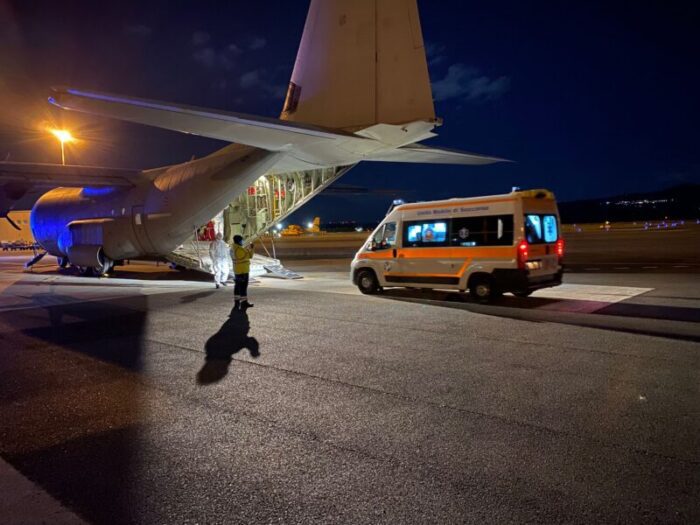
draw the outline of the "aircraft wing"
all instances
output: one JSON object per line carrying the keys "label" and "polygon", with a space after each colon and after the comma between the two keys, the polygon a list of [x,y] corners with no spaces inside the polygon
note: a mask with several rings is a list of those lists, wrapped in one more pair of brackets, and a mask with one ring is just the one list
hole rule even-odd
{"label": "aircraft wing", "polygon": [[141,171],[135,170],[89,166],[12,162],[5,161],[0,163],[0,183],[13,182],[41,184],[53,187],[112,186],[132,186],[141,179]]}
{"label": "aircraft wing", "polygon": [[413,144],[373,155],[372,160],[375,161],[398,162],[416,163],[449,164],[479,165],[490,164],[498,162],[512,162],[505,159],[459,151],[450,149],[429,147],[421,144]]}
{"label": "aircraft wing", "polygon": [[56,187],[102,187],[106,186],[115,187],[131,187],[143,177],[140,171],[114,168],[14,162],[0,162],[0,217],[6,216],[9,211],[29,209],[42,194]]}

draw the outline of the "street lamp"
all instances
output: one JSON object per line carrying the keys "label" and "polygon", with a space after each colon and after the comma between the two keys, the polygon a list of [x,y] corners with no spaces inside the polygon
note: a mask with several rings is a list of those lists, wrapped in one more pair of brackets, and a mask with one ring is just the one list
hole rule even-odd
{"label": "street lamp", "polygon": [[65,165],[65,143],[76,141],[72,135],[69,131],[65,130],[53,129],[48,130],[57,138],[60,143],[61,149],[61,155],[62,165]]}

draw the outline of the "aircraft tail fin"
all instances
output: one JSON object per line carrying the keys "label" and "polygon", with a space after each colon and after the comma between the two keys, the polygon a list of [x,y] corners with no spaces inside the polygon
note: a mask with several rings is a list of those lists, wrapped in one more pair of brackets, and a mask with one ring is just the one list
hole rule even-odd
{"label": "aircraft tail fin", "polygon": [[311,0],[302,38],[281,116],[285,120],[350,131],[360,130],[376,124],[401,124],[418,121],[435,121],[435,116],[427,65],[416,0]]}

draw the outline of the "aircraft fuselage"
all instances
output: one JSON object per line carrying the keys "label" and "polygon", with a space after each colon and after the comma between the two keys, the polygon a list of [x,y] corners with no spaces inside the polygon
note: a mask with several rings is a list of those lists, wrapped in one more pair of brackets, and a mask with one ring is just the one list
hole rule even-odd
{"label": "aircraft fuselage", "polygon": [[77,266],[98,267],[103,258],[113,261],[144,256],[160,256],[168,254],[185,241],[195,229],[208,221],[257,179],[272,168],[279,158],[279,154],[251,147],[231,145],[207,157],[182,164],[144,172],[144,181],[130,188],[105,187],[101,188],[57,188],[46,193],[37,201],[32,210],[30,220],[32,232],[36,240],[48,253],[60,257],[66,257]]}

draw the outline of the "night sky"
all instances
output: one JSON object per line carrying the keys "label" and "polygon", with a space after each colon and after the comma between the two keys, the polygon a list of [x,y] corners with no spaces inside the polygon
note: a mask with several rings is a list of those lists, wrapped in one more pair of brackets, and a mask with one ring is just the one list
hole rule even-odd
{"label": "night sky", "polygon": [[[550,188],[563,200],[612,195],[620,192],[654,190],[685,182],[700,182],[697,127],[700,114],[700,73],[698,69],[700,12],[697,2],[524,2],[520,1],[460,2],[418,0],[437,113],[446,122],[429,143],[512,159],[517,162],[483,167],[464,167],[363,163],[343,178],[340,183],[393,191],[408,201],[509,192],[512,186]],[[267,116],[278,117],[308,8],[308,1],[222,2],[45,2],[0,0],[0,155],[21,162],[60,162],[59,146],[41,131],[48,121],[67,126],[83,141],[68,152],[68,163],[144,168],[180,162],[215,151],[223,143],[148,127],[71,114],[50,108],[46,101],[50,85],[64,85]],[[320,196],[297,214],[298,221],[318,214],[325,221],[344,219],[373,220],[384,214],[392,195],[385,192],[367,196]]]}

